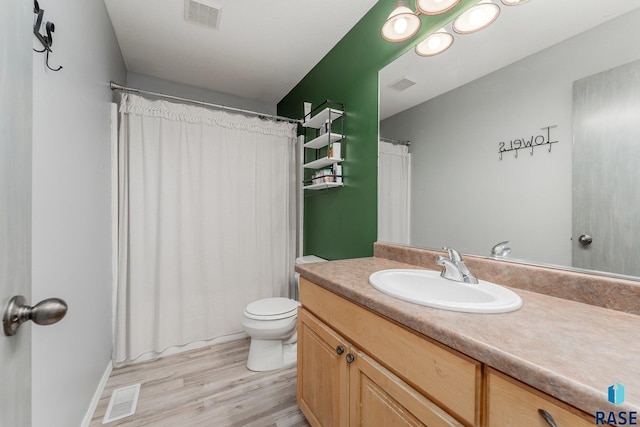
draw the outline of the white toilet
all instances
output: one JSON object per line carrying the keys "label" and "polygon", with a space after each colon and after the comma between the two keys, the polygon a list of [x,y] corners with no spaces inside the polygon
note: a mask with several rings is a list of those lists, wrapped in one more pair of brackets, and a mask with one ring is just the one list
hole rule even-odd
{"label": "white toilet", "polygon": [[[253,302],[246,306],[242,323],[246,333],[251,337],[250,349],[247,364],[248,369],[254,371],[267,371],[284,368],[295,365],[297,360],[297,309],[300,303],[293,299],[277,297],[264,299]],[[312,255],[296,258],[296,264],[300,264],[327,261]],[[296,272],[296,290],[298,284],[299,276]]]}

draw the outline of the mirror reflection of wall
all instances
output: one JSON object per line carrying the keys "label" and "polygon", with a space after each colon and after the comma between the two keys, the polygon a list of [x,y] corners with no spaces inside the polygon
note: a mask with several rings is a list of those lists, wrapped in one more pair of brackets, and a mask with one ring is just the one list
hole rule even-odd
{"label": "mirror reflection of wall", "polygon": [[[640,9],[630,12],[448,92],[382,120],[380,124],[380,137],[410,140],[412,161],[410,184],[410,234],[408,243],[414,246],[437,248],[447,245],[468,253],[488,255],[493,245],[504,240],[511,240],[512,258],[571,267],[577,239],[572,228],[572,205],[573,85],[575,81],[640,59],[640,47],[636,42],[640,37]],[[504,142],[507,149],[514,140],[528,141],[541,135],[559,143],[534,148],[515,151],[504,152],[500,161],[499,143]],[[381,72],[380,82],[397,80],[392,64]],[[640,272],[615,271],[597,265],[598,270],[640,276]],[[384,107],[386,89],[381,86],[381,112]],[[640,189],[640,183],[627,181],[627,185]]]}

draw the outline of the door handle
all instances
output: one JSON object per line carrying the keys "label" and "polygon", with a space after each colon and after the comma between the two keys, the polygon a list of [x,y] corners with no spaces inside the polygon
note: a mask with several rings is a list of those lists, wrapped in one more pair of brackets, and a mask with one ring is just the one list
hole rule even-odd
{"label": "door handle", "polygon": [[582,246],[589,246],[593,241],[593,237],[587,234],[584,234],[579,236],[578,241]]}
{"label": "door handle", "polygon": [[4,311],[2,318],[4,334],[7,336],[11,336],[15,335],[20,325],[26,321],[31,320],[40,325],[50,325],[55,323],[62,319],[66,314],[68,307],[64,300],[57,298],[51,298],[44,300],[32,307],[28,305],[25,297],[20,295],[11,298]]}

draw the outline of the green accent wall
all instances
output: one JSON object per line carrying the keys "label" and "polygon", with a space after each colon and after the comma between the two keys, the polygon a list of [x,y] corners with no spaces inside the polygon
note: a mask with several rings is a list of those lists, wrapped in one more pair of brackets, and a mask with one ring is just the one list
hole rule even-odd
{"label": "green accent wall", "polygon": [[[372,256],[374,243],[377,237],[377,156],[378,134],[378,71],[410,49],[426,35],[438,30],[479,0],[464,0],[451,12],[436,16],[421,16],[422,26],[419,35],[404,43],[390,43],[383,40],[379,31],[397,0],[380,0],[370,10],[320,62],[277,104],[278,115],[295,118],[303,118],[303,102],[311,102],[314,108],[327,99],[345,104],[346,112],[344,126],[346,138],[343,144],[343,164],[344,187],[317,191],[306,190],[304,200],[304,254],[312,254],[331,260]],[[407,4],[416,11],[414,1],[408,0]]]}

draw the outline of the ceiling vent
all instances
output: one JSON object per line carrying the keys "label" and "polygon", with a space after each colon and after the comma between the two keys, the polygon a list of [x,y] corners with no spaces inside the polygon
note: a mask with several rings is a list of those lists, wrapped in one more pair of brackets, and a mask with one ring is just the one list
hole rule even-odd
{"label": "ceiling vent", "polygon": [[398,91],[403,91],[416,84],[417,83],[405,77],[403,77],[398,80],[388,85],[388,87]]}
{"label": "ceiling vent", "polygon": [[206,0],[185,0],[185,20],[195,22],[215,29],[219,29],[222,7],[216,4]]}

